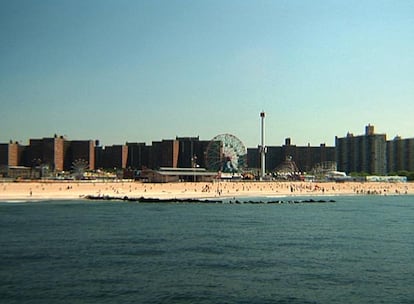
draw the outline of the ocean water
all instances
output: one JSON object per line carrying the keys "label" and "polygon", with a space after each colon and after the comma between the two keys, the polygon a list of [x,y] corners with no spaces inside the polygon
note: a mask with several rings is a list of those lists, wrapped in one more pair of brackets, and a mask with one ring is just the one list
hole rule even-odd
{"label": "ocean water", "polygon": [[414,196],[358,196],[353,197],[335,197],[336,203],[314,204],[148,204],[116,202],[52,201],[26,203],[0,203],[0,303],[348,303],[414,303]]}

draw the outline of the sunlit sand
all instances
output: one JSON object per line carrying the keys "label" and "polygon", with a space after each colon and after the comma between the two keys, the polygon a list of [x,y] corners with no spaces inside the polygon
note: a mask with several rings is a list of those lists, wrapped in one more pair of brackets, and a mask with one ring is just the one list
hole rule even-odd
{"label": "sunlit sand", "polygon": [[46,200],[81,199],[87,196],[102,196],[138,198],[140,197],[166,199],[205,198],[260,197],[308,196],[364,195],[397,195],[414,194],[414,183],[371,183],[349,182],[343,183],[325,182],[321,183],[313,182],[229,182],[220,181],[193,183],[189,182],[171,183],[145,183],[129,181],[107,182],[49,182],[6,182],[0,183],[0,200],[5,201],[16,200]]}

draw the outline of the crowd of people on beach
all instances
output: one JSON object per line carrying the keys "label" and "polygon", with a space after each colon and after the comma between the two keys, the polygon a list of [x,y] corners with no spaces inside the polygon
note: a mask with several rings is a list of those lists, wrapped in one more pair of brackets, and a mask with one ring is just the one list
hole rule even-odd
{"label": "crowd of people on beach", "polygon": [[414,183],[352,182],[339,183],[331,182],[325,182],[321,183],[309,182],[247,181],[232,182],[228,181],[198,182],[154,183],[147,183],[119,180],[121,181],[103,182],[94,181],[80,182],[52,182],[48,181],[28,182],[2,182],[0,188],[0,199],[21,198],[77,198],[89,195],[100,196],[108,195],[113,196],[148,197],[168,198],[215,197],[270,196],[293,196],[316,195],[391,195],[414,194]]}

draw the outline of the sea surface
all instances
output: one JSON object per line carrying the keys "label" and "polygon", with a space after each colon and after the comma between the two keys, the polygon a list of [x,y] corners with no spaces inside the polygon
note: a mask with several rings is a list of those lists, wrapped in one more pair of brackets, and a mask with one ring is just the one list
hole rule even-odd
{"label": "sea surface", "polygon": [[185,204],[72,201],[6,202],[0,203],[0,303],[347,303],[414,303],[414,196],[355,196],[351,197],[336,197],[333,203],[267,204]]}

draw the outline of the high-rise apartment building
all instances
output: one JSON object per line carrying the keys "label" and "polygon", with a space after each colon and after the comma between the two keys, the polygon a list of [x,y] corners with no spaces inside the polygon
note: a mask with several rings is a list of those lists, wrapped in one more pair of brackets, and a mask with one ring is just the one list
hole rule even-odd
{"label": "high-rise apartment building", "polygon": [[10,141],[9,143],[1,144],[0,145],[0,166],[19,166],[21,163],[21,159],[24,148],[24,147],[19,144],[20,143]]}
{"label": "high-rise apartment building", "polygon": [[67,142],[63,136],[55,136],[51,138],[31,139],[29,145],[25,151],[24,156],[24,165],[30,167],[41,165],[45,165],[49,167],[52,171],[64,171],[64,163],[66,151],[68,146]]}
{"label": "high-rise apartment building", "polygon": [[67,145],[65,157],[65,170],[71,170],[74,163],[78,161],[83,161],[87,163],[89,170],[95,170],[95,141],[91,140],[74,140],[67,142]]}
{"label": "high-rise apartment building", "polygon": [[95,149],[96,168],[111,169],[124,169],[127,167],[128,153],[128,145],[113,145],[111,146],[105,146],[105,148],[99,147],[101,146],[96,146]]}
{"label": "high-rise apartment building", "polygon": [[150,156],[151,146],[148,146],[144,143],[126,143],[128,150],[127,164],[127,168],[133,169],[137,169],[148,168],[149,166],[150,160],[149,162]]}
{"label": "high-rise apartment building", "polygon": [[156,141],[152,142],[152,145],[150,159],[150,168],[155,169],[162,167],[176,168],[178,167],[179,145],[179,140],[163,140],[161,141]]}
{"label": "high-rise apartment building", "polygon": [[393,140],[387,141],[387,168],[388,172],[392,172],[395,173],[399,171],[409,171],[414,172],[414,138],[402,139],[399,137],[395,137]]}
{"label": "high-rise apartment building", "polygon": [[354,136],[349,132],[346,137],[338,138],[340,137],[335,137],[336,149],[336,155],[337,167],[339,171],[343,171],[347,173],[356,172],[362,172],[372,174],[385,175],[387,172],[387,143],[385,134],[375,134],[373,125],[367,125],[364,135]]}
{"label": "high-rise apartment building", "polygon": [[208,145],[212,141],[208,140],[206,141],[202,140],[200,141],[198,136],[196,137],[176,137],[179,143],[178,167],[183,168],[199,167],[206,168],[206,153]]}

